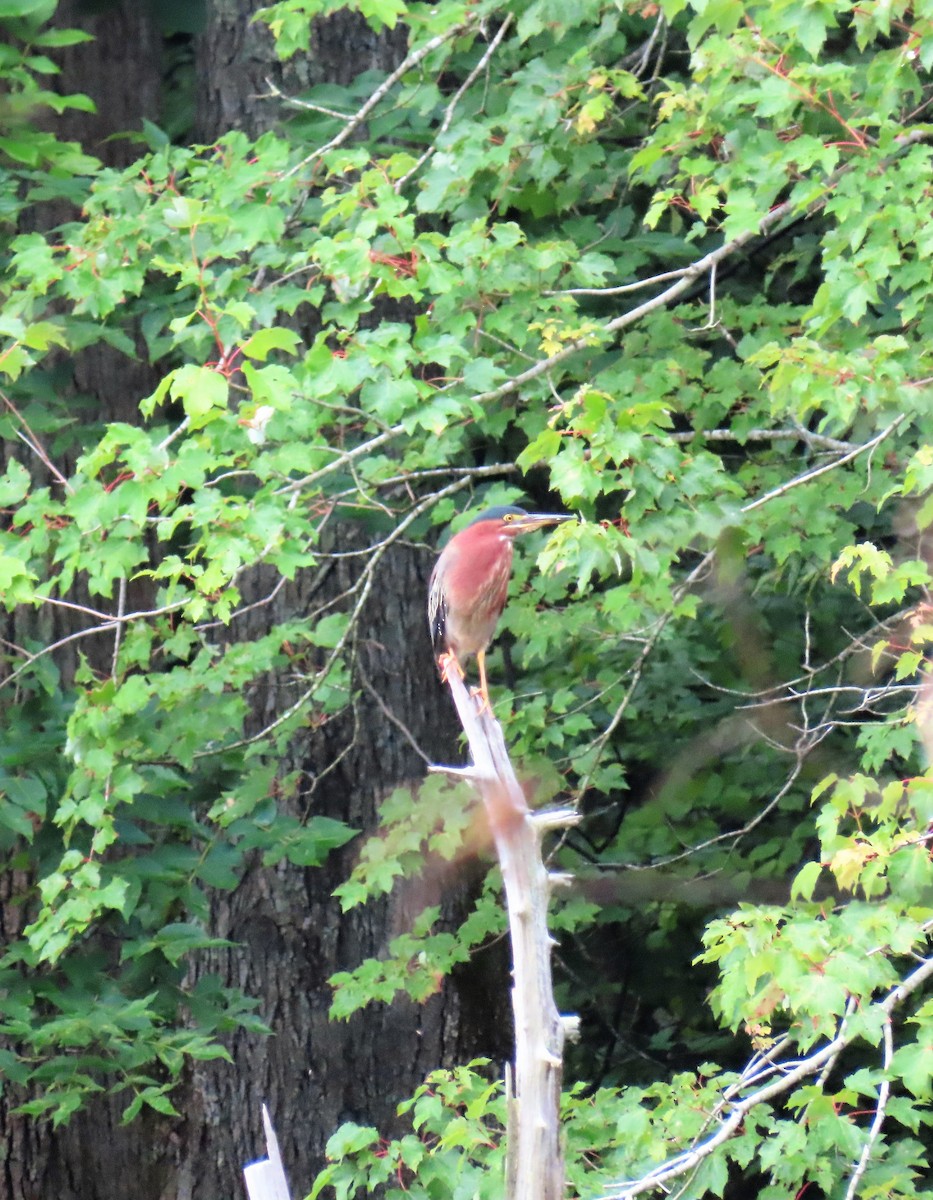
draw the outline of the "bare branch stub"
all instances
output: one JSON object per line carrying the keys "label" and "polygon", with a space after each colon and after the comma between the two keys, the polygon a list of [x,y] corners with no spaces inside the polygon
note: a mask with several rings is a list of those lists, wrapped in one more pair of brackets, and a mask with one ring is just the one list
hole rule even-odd
{"label": "bare branch stub", "polygon": [[558,1013],[553,993],[547,911],[552,879],[545,866],[541,849],[542,835],[549,829],[573,824],[579,818],[573,810],[532,814],[510,760],[501,727],[489,710],[479,711],[460,677],[452,672],[448,683],[469,744],[472,761],[469,778],[480,793],[488,815],[503,878],[513,957],[513,1007],[516,1039],[514,1087],[510,1085],[506,1196],[510,1200],[561,1200],[564,1193],[564,1171],[559,1122],[563,1046],[572,1021]]}

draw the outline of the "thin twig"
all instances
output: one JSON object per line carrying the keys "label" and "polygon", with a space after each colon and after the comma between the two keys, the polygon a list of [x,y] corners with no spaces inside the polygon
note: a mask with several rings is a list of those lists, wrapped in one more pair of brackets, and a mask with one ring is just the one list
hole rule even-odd
{"label": "thin twig", "polygon": [[755,429],[738,433],[734,430],[726,428],[704,429],[666,433],[667,439],[677,443],[686,443],[698,438],[708,441],[761,442],[788,440],[800,441],[817,448],[844,453],[861,448],[859,444],[843,441],[810,431],[801,427],[772,429]]}
{"label": "thin twig", "polygon": [[672,615],[669,611],[662,616],[655,626],[655,630],[645,643],[633,665],[628,686],[615,710],[609,723],[594,743],[595,753],[589,769],[577,787],[576,792],[578,799],[583,797],[589,787],[609,740],[621,721],[639,684],[646,662]]}
{"label": "thin twig", "polygon": [[632,73],[640,78],[646,70],[654,47],[662,31],[666,29],[667,22],[664,13],[660,12],[650,35],[644,46],[639,49]]}
{"label": "thin twig", "polygon": [[[646,1192],[661,1188],[668,1182],[691,1171],[705,1158],[739,1131],[748,1113],[755,1107],[787,1092],[808,1077],[817,1073],[855,1039],[855,1035],[844,1029],[820,1050],[799,1062],[778,1079],[762,1087],[734,1105],[730,1115],[709,1139],[650,1171],[639,1180],[614,1183],[600,1200],[629,1200]],[[933,976],[933,957],[926,960],[882,1000],[874,1006],[888,1017],[909,996]]]}
{"label": "thin twig", "polygon": [[437,468],[416,469],[377,482],[370,485],[380,488],[409,483],[413,481],[434,478],[448,478],[454,476],[461,478],[485,479],[518,473],[518,467],[513,463],[503,463],[469,467],[448,466]]}
{"label": "thin twig", "polygon": [[34,432],[25,418],[16,406],[4,392],[0,392],[0,399],[26,432],[24,433],[18,429],[14,431],[18,437],[43,464],[52,476],[68,494],[73,494],[73,489],[71,485],[54,464],[37,436]]}
{"label": "thin twig", "polygon": [[[605,323],[600,329],[603,334],[616,333],[636,323],[651,312],[666,306],[688,289],[694,280],[709,272],[714,266],[728,258],[757,237],[765,234],[794,212],[796,204],[789,200],[770,211],[759,223],[757,229],[743,233],[697,260],[679,273],[679,277],[672,285],[635,308]],[[591,345],[595,330],[570,342],[555,354],[542,360],[494,389],[475,395],[473,399],[482,403],[503,398]]]}
{"label": "thin twig", "polygon": [[[616,333],[636,323],[650,313],[669,304],[685,292],[694,282],[757,238],[769,233],[798,211],[799,202],[789,199],[771,210],[761,218],[756,228],[744,232],[698,259],[678,273],[678,277],[672,285],[640,305],[603,324],[599,330],[603,335]],[[471,399],[481,403],[499,399],[516,391],[592,344],[593,330],[570,342],[555,354],[542,360],[494,389],[474,395]],[[913,130],[899,140],[899,151],[929,136],[925,130]],[[827,178],[824,195],[832,194],[832,184],[850,168],[843,167]],[[807,212],[816,213],[823,207],[825,200],[817,199],[805,207]],[[893,154],[883,161],[890,162],[897,156]]]}
{"label": "thin twig", "polygon": [[849,693],[855,698],[850,709],[844,711],[851,713],[876,706],[880,700],[903,694],[912,695],[918,691],[920,684],[888,684],[874,687],[840,684],[824,687],[801,690],[797,690],[790,683],[781,685],[787,689],[783,694],[737,706],[739,711],[747,711],[772,707],[789,703],[795,701],[827,696],[836,697]]}
{"label": "thin twig", "polygon": [[907,419],[907,414],[902,413],[872,439],[858,446],[843,456],[795,477],[776,488],[741,507],[740,511],[744,514],[752,511],[792,490],[848,463],[867,451],[871,452]]}
{"label": "thin twig", "polygon": [[284,174],[283,178],[289,178],[322,156],[342,145],[365,120],[376,106],[402,77],[421,62],[435,50],[467,30],[478,20],[478,13],[469,13],[466,19],[431,39],[422,46],[410,53],[402,62],[373,92],[362,106],[346,122],[345,127],[327,143],[304,158]]}
{"label": "thin twig", "polygon": [[[577,789],[577,795],[582,796],[589,786],[607,744],[624,716],[639,683],[648,657],[653,650],[672,614],[673,608],[662,615],[632,667],[630,682],[609,723],[593,744],[596,751],[592,764]],[[906,414],[901,414],[876,436],[829,463],[801,474],[741,507],[740,512],[747,513],[830,471],[847,464],[862,454],[873,450],[906,420]],[[715,551],[709,551],[674,592],[673,599],[675,605],[703,575],[715,559]],[[785,697],[775,702],[787,702]]]}
{"label": "thin twig", "polygon": [[222,743],[194,754],[194,759],[201,759],[232,750],[248,747],[268,737],[305,707],[316,693],[355,632],[355,625],[370,594],[373,582],[373,574],[368,570],[372,561],[359,579],[357,601],[350,613],[346,629],[334,647],[311,685],[276,718],[256,733],[229,743]]}
{"label": "thin twig", "polygon": [[359,704],[353,702],[350,706],[353,719],[353,727],[341,750],[335,754],[329,755],[327,763],[320,772],[314,774],[309,787],[301,793],[300,799],[305,802],[302,809],[302,820],[306,819],[311,812],[311,801],[319,785],[330,775],[335,772],[352,751],[354,747],[359,745],[361,723],[360,725]]}
{"label": "thin twig", "polygon": [[291,481],[277,490],[275,494],[280,495],[303,490],[331,474],[345,467],[356,458],[369,454],[405,432],[404,427],[398,424],[349,450],[338,453],[334,461],[301,479]]}
{"label": "thin twig", "polygon": [[344,122],[352,119],[353,114],[341,112],[330,108],[295,97],[285,95],[267,75],[265,81],[268,91],[265,96],[258,96],[257,99],[268,99],[279,100],[287,107],[319,113]]}
{"label": "thin twig", "polygon": [[53,653],[69,643],[91,636],[108,632],[116,627],[117,621],[109,620],[101,624],[85,629],[76,631],[63,637],[34,653],[23,651],[27,656],[25,661],[0,682],[0,688],[6,687],[12,683],[35,663],[42,658]]}
{"label": "thin twig", "polygon": [[[804,673],[790,680],[755,691],[744,691],[719,685],[694,669],[693,674],[707,687],[722,694],[738,696],[747,699],[751,699],[772,697],[771,703],[786,703],[787,696],[779,694],[784,689],[796,688],[797,684],[809,684],[815,676],[845,662],[855,654],[870,651],[870,645],[864,640],[866,636],[876,637],[896,627],[903,621],[909,610],[901,610],[875,625],[868,635],[854,636],[845,631],[851,639],[848,645],[817,668],[813,668],[806,664]],[[814,689],[808,688],[803,692],[794,693],[798,696],[811,695]],[[843,685],[837,685],[827,690],[834,691]]]}
{"label": "thin twig", "polygon": [[743,826],[714,836],[700,843],[691,846],[675,855],[640,866],[639,864],[624,864],[627,870],[652,870],[674,864],[723,841],[732,841],[736,843],[750,832],[768,816],[788,793],[800,775],[809,746],[797,749],[797,758],[794,766],[781,788],[761,810]]}
{"label": "thin twig", "polygon": [[[839,1051],[826,1062],[817,1079],[817,1086],[822,1088],[828,1080],[844,1048],[840,1046]],[[849,1020],[858,1007],[858,1003],[854,996],[849,996],[839,1027],[839,1034],[844,1034],[848,1026]]]}
{"label": "thin twig", "polygon": [[13,432],[46,467],[52,475],[68,494],[73,494],[73,487],[54,465],[41,444],[37,439],[32,440],[21,430],[17,429]]}
{"label": "thin twig", "polygon": [[457,105],[478,76],[486,67],[508,31],[514,19],[513,13],[508,13],[483,55],[446,107],[445,114],[432,145],[425,151],[408,172],[397,181],[394,188],[396,193],[401,193],[404,186],[436,152],[438,141],[449,129]]}
{"label": "thin twig", "polygon": [[692,333],[699,332],[704,332],[716,328],[719,323],[716,318],[715,314],[716,304],[716,282],[717,268],[716,263],[713,263],[710,269],[709,290],[709,315],[704,325],[687,330]]}
{"label": "thin twig", "polygon": [[869,1165],[873,1148],[880,1134],[884,1124],[887,1106],[890,1095],[890,1081],[888,1074],[893,1056],[893,1041],[890,1015],[887,1015],[882,1027],[883,1047],[883,1069],[885,1073],[879,1086],[878,1097],[875,1114],[867,1140],[846,1191],[845,1200],[855,1200],[859,1184]]}
{"label": "thin twig", "polygon": [[715,551],[710,551],[687,576],[675,591],[671,609],[661,615],[645,642],[632,667],[629,685],[619,703],[609,723],[592,745],[595,753],[588,771],[576,789],[577,798],[582,797],[588,788],[608,742],[623,718],[638,686],[648,658],[654,649],[668,623],[672,619],[674,607],[689,591],[693,584],[699,580],[713,562]]}
{"label": "thin twig", "polygon": [[222,626],[227,627],[236,619],[248,613],[271,603],[276,597],[288,581],[283,574],[277,581],[269,593],[260,599],[247,604],[231,612],[224,621],[219,620],[201,623],[194,627],[197,632],[202,632]]}
{"label": "thin twig", "polygon": [[115,683],[118,676],[118,663],[123,627],[123,619],[125,614],[127,582],[125,576],[121,576],[118,582],[118,595],[117,612],[115,618],[116,623],[112,658],[111,677]]}
{"label": "thin twig", "polygon": [[440,499],[457,493],[471,484],[470,476],[456,480],[446,487],[422,500],[410,510],[399,524],[380,542],[373,546],[371,555],[358,579],[343,596],[356,594],[357,598],[349,615],[346,628],[309,686],[280,715],[258,732],[231,743],[224,743],[196,753],[194,758],[203,758],[248,746],[264,739],[289,720],[311,701],[355,632],[356,624],[372,590],[376,569],[385,553],[422,514]]}
{"label": "thin twig", "polygon": [[432,761],[431,757],[424,752],[408,727],[388,706],[363,670],[358,667],[359,676],[363,686],[373,699],[384,716],[400,731],[414,751],[427,765],[431,765]]}
{"label": "thin twig", "polygon": [[190,417],[186,416],[173,431],[166,436],[155,448],[159,451],[164,451],[187,430],[190,424]]}
{"label": "thin twig", "polygon": [[545,290],[541,294],[547,297],[576,296],[595,296],[606,297],[627,294],[674,279],[680,279],[690,267],[683,267],[625,284],[606,287],[585,287],[556,290]]}
{"label": "thin twig", "polygon": [[110,613],[105,613],[87,606],[52,597],[42,597],[40,602],[84,613],[104,622],[113,623],[119,622],[128,624],[138,620],[162,616],[178,610],[188,604],[190,598],[173,602],[157,608],[145,610],[139,610],[117,617]]}

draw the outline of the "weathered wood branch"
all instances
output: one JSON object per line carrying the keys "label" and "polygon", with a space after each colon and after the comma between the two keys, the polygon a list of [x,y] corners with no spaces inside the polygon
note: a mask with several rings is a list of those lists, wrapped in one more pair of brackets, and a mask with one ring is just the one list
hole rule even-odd
{"label": "weathered wood branch", "polygon": [[252,1162],[243,1168],[243,1174],[249,1200],[290,1200],[290,1194],[277,1139],[267,1106],[262,1104],[262,1116],[267,1152],[266,1158]]}
{"label": "weathered wood branch", "polygon": [[572,809],[532,812],[511,763],[500,724],[488,710],[481,712],[460,678],[452,671],[449,686],[469,744],[472,765],[466,768],[430,768],[468,778],[481,795],[486,810],[503,878],[512,947],[515,1044],[514,1085],[509,1087],[509,1119],[507,1133],[507,1200],[561,1200],[564,1192],[564,1171],[559,1115],[563,1049],[566,1038],[575,1034],[578,1019],[560,1015],[554,1001],[550,959],[552,942],[547,925],[547,907],[552,888],[567,883],[567,876],[548,873],[542,854],[542,838],[547,831],[575,824],[579,815]]}

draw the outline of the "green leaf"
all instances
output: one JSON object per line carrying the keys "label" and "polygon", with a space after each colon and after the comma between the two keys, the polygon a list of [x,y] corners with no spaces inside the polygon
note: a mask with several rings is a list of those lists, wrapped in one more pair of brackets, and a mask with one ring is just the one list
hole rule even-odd
{"label": "green leaf", "polygon": [[328,1159],[333,1160],[340,1159],[378,1143],[379,1139],[379,1132],[371,1126],[361,1126],[352,1122],[346,1122],[328,1139],[325,1150]]}
{"label": "green leaf", "polygon": [[294,331],[283,328],[267,328],[256,331],[241,347],[241,352],[248,357],[260,361],[265,361],[272,350],[278,349],[292,354],[296,352],[300,342],[300,338]]}
{"label": "green leaf", "polygon": [[48,29],[31,36],[32,45],[50,48],[57,48],[85,43],[93,40],[93,36],[84,30],[74,29]]}
{"label": "green leaf", "polygon": [[296,828],[281,844],[281,849],[292,863],[301,866],[317,866],[324,862],[330,852],[352,840],[358,832],[340,821],[325,816],[312,816],[303,827]]}
{"label": "green leaf", "polygon": [[0,594],[9,610],[21,603],[28,603],[33,597],[32,583],[37,577],[17,558],[7,555],[0,554]]}
{"label": "green leaf", "polygon": [[798,899],[808,900],[812,899],[814,890],[822,871],[822,864],[815,862],[809,862],[802,867],[795,877],[791,887],[791,900]]}
{"label": "green leaf", "polygon": [[27,17],[42,21],[48,20],[52,15],[55,9],[55,0],[0,0],[0,19],[22,18]]}
{"label": "green leaf", "polygon": [[151,150],[157,151],[166,147],[170,144],[170,139],[168,134],[156,124],[144,116],[141,123],[143,131],[147,144]]}
{"label": "green leaf", "polygon": [[215,415],[214,410],[224,409],[228,401],[229,386],[226,378],[216,370],[187,364],[174,372],[168,388],[169,394],[183,403],[184,409],[194,428],[200,428]]}

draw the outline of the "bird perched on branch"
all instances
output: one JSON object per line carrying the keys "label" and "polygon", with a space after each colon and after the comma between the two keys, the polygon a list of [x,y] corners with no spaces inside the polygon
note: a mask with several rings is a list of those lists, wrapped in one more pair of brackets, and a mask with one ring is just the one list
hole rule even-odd
{"label": "bird perched on branch", "polygon": [[506,601],[513,559],[513,541],[518,535],[575,518],[567,515],[529,513],[516,506],[497,506],[484,511],[449,541],[436,562],[429,584],[428,620],[437,660],[445,683],[451,668],[464,677],[462,659],[476,655],[479,670],[482,707],[491,711],[485,668],[485,654]]}

